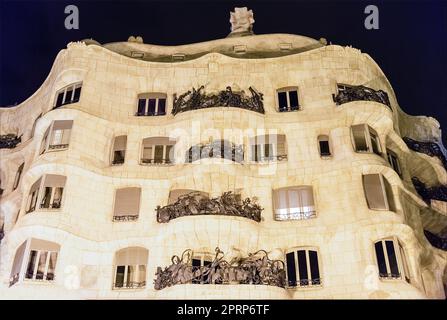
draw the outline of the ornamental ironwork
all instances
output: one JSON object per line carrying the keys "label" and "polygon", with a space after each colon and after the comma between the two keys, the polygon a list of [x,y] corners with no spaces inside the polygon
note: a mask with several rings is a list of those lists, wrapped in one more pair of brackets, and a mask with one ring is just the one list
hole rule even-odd
{"label": "ornamental ironwork", "polygon": [[431,157],[435,157],[439,158],[443,165],[446,170],[447,170],[447,159],[440,147],[437,143],[428,141],[429,142],[423,142],[417,141],[408,137],[403,137],[404,142],[406,143],[409,148],[410,149],[417,152],[423,153]]}
{"label": "ornamental ironwork", "polygon": [[207,158],[221,158],[231,160],[239,163],[243,162],[244,158],[244,150],[243,145],[236,145],[227,141],[223,140],[217,140],[206,144],[201,144],[193,146],[189,148],[186,154],[186,162],[189,163],[202,159]]}
{"label": "ornamental ironwork", "polygon": [[447,201],[447,185],[441,185],[430,187],[428,187],[421,181],[416,177],[412,177],[412,182],[416,190],[421,197],[424,201],[425,202],[430,205],[430,200],[432,200]]}
{"label": "ornamental ironwork", "polygon": [[11,149],[16,147],[21,141],[21,135],[19,138],[17,135],[13,134],[7,134],[5,135],[0,135],[0,149],[6,148]]}
{"label": "ornamental ironwork", "polygon": [[226,262],[224,254],[219,248],[216,248],[214,260],[205,266],[197,267],[192,265],[193,251],[190,249],[185,250],[180,257],[175,254],[171,259],[172,264],[164,269],[158,267],[155,276],[154,287],[157,291],[174,285],[191,283],[214,284],[242,284],[265,285],[275,286],[284,288],[286,283],[286,275],[284,262],[280,260],[271,260],[265,250],[260,250],[254,253],[250,253],[246,258],[237,257]]}
{"label": "ornamental ironwork", "polygon": [[184,216],[203,215],[218,215],[237,216],[247,218],[259,222],[261,221],[261,213],[263,209],[256,203],[252,199],[248,198],[241,200],[240,195],[235,194],[230,191],[224,192],[221,196],[211,199],[202,193],[195,191],[179,197],[175,203],[167,205],[163,207],[157,206],[156,210],[157,214],[157,221],[160,223],[166,223],[173,219]]}
{"label": "ornamental ironwork", "polygon": [[338,85],[338,94],[334,96],[334,102],[338,105],[354,101],[374,101],[386,105],[391,109],[391,106],[388,95],[385,91],[381,90],[375,90],[371,88],[361,85],[357,86]]}
{"label": "ornamental ironwork", "polygon": [[264,114],[263,98],[263,94],[258,92],[251,87],[249,87],[250,95],[249,97],[244,91],[237,92],[233,92],[230,86],[216,94],[208,94],[204,92],[204,86],[202,86],[197,89],[193,88],[185,93],[182,94],[178,97],[174,96],[174,98],[172,114],[175,115],[182,112],[193,110],[215,107],[229,107],[240,108]]}
{"label": "ornamental ironwork", "polygon": [[443,238],[432,233],[426,230],[424,230],[424,234],[427,239],[433,247],[446,251],[447,251],[447,238]]}

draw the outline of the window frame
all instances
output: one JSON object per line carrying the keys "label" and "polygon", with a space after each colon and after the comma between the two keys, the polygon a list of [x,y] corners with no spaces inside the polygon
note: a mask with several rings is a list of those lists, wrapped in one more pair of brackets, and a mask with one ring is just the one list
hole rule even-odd
{"label": "window frame", "polygon": [[[323,288],[323,278],[322,263],[320,251],[318,247],[310,246],[303,246],[301,247],[295,247],[290,249],[286,251],[284,256],[286,265],[286,289],[302,289]],[[302,285],[301,282],[299,265],[298,256],[298,251],[305,251],[306,259],[307,279],[302,279],[308,281],[308,285]],[[293,253],[294,257],[296,283],[296,285],[294,286],[289,285],[289,275],[287,261],[287,254]],[[319,278],[318,277],[319,283],[313,285],[312,272],[310,262],[310,251],[316,252],[317,257]]]}
{"label": "window frame", "polygon": [[386,153],[388,162],[393,169],[400,177],[402,176],[402,172],[399,158],[395,152],[388,148],[386,148]]}
{"label": "window frame", "polygon": [[[120,135],[116,135],[112,140],[111,153],[109,162],[111,166],[120,166],[125,164],[127,151],[128,140],[128,136],[127,134],[124,134]],[[125,146],[124,150],[118,149],[119,150],[115,150],[116,139],[121,138],[121,137],[125,137]],[[122,162],[116,160],[115,157],[115,152],[121,152],[119,151],[124,151],[123,159]]]}
{"label": "window frame", "polygon": [[[142,190],[141,186],[127,186],[123,187],[115,188],[114,193],[113,207],[112,214],[112,222],[133,222],[138,221],[141,213],[142,195]],[[137,189],[138,191],[138,196],[139,200],[138,205],[138,213],[136,214],[127,214],[123,215],[115,214],[117,212],[115,212],[117,204],[117,193],[121,190],[125,190],[128,189]]]}
{"label": "window frame", "polygon": [[[278,222],[287,221],[300,221],[314,219],[318,217],[317,213],[316,198],[314,189],[313,185],[300,185],[298,186],[290,186],[273,189],[272,193],[273,197],[273,212],[274,216],[273,217],[274,221],[280,221]],[[313,205],[314,209],[308,217],[304,216],[305,212],[293,213],[290,212],[291,204],[290,206],[289,192],[287,191],[295,189],[300,190],[307,189],[310,188],[312,193]],[[279,205],[276,201],[277,196],[276,193],[284,190],[286,192],[287,212],[287,217],[283,219],[278,219],[279,214],[276,212]],[[301,218],[290,218],[294,215],[297,215]],[[303,206],[298,208],[304,208]],[[299,195],[299,191],[298,192]],[[301,200],[301,196],[300,197]]]}
{"label": "window frame", "polygon": [[[167,108],[168,96],[166,93],[158,92],[150,92],[148,93],[144,93],[138,94],[137,99],[137,109],[135,115],[136,116],[162,116],[167,115]],[[149,100],[155,100],[155,111],[152,115],[149,109]],[[140,110],[140,100],[145,100],[144,108],[144,112],[140,114],[139,108]],[[164,113],[160,113],[160,100],[164,100]]]}
{"label": "window frame", "polygon": [[[176,141],[172,140],[168,137],[150,137],[142,139],[139,163],[141,165],[171,165],[175,164],[174,154],[171,160],[170,154],[175,152],[174,150]],[[157,145],[158,147],[163,146],[163,157],[160,162],[155,162],[155,154]],[[159,143],[151,143],[149,139],[156,139],[159,138],[163,138],[168,142],[163,144]],[[149,149],[147,148],[151,148],[151,158],[144,158],[145,149]],[[146,145],[145,140],[149,140]]]}
{"label": "window frame", "polygon": [[[48,152],[63,151],[68,149],[70,144],[71,137],[74,123],[74,121],[69,119],[70,120],[53,120],[50,125],[45,132],[42,140],[40,148],[39,155],[41,155]],[[54,144],[54,138],[55,134],[53,133],[56,131],[61,131],[61,143],[64,139],[64,135],[68,135],[67,142],[69,143],[64,144],[60,143],[58,144]],[[71,125],[69,129],[58,129],[54,130],[54,126],[60,121],[71,121]]]}
{"label": "window frame", "polygon": [[[147,284],[147,264],[124,265],[116,265],[118,264],[114,265],[114,274],[112,288],[114,290],[126,290],[145,289]],[[129,272],[129,267],[134,267],[135,269],[135,278],[136,278],[143,281],[135,282],[139,285],[135,286],[131,286],[129,285],[127,277]],[[123,287],[116,286],[117,282],[118,268],[120,267],[124,267],[123,283]],[[145,270],[144,271],[144,279],[140,279],[140,266],[144,266]]]}
{"label": "window frame", "polygon": [[[33,193],[29,190],[26,202],[25,210],[25,214],[26,214],[38,211],[58,211],[62,210],[65,196],[66,194],[67,177],[63,175],[57,174],[45,174],[35,181],[36,182],[40,181],[37,187]],[[59,176],[65,178],[63,186],[46,186],[46,178],[51,175]],[[43,198],[46,188],[51,188],[50,202],[50,206],[48,208],[42,206],[42,202]],[[52,207],[54,200],[54,196],[58,188],[62,188],[59,207]],[[32,204],[34,198],[34,209],[31,211],[30,205]],[[36,197],[31,196],[36,192]],[[31,189],[34,185],[34,182],[31,186]],[[43,192],[40,191],[43,190]]]}
{"label": "window frame", "polygon": [[[317,137],[317,141],[319,154],[322,159],[327,159],[332,157],[333,156],[331,143],[330,138],[331,137],[327,134],[322,134]],[[321,149],[321,144],[319,144],[323,141],[327,141],[328,146],[329,154],[327,154],[323,155]],[[327,140],[322,140],[325,139]]]}
{"label": "window frame", "polygon": [[[388,237],[382,238],[373,242],[372,246],[374,259],[379,280],[387,282],[392,281],[403,281],[410,284],[412,283],[412,279],[411,272],[408,262],[405,248],[402,243],[397,236]],[[390,277],[391,274],[390,261],[388,253],[386,246],[386,241],[392,241],[394,250],[396,256],[396,260],[399,274],[399,277]],[[375,246],[379,242],[381,243],[385,261],[385,265],[387,272],[387,277],[380,276],[379,263],[377,258],[377,254]]]}
{"label": "window frame", "polygon": [[[352,125],[350,125],[350,132],[353,149],[355,153],[359,153],[363,154],[367,153],[371,154],[375,154],[381,157],[382,157],[383,153],[383,149],[382,147],[380,138],[376,130],[375,130],[370,126],[366,123]],[[363,132],[366,144],[368,150],[364,151],[358,150],[356,142],[354,135],[353,127],[357,127],[358,126],[363,126]],[[375,137],[376,139],[378,149],[377,152],[374,151],[373,140],[371,136]]]}
{"label": "window frame", "polygon": [[[288,157],[287,138],[285,134],[265,134],[251,137],[249,141],[248,160],[251,163],[265,163],[287,161]],[[280,145],[279,140],[284,140],[280,143],[283,144],[284,154],[278,154],[278,146]],[[270,154],[266,157],[266,146],[272,146],[268,148]],[[272,136],[276,136],[276,140],[275,138],[274,141],[270,141]],[[259,154],[261,158],[259,160],[258,156]],[[257,152],[253,151],[256,150]]]}
{"label": "window frame", "polygon": [[[72,83],[66,86],[61,88],[55,92],[55,96],[53,104],[53,109],[56,109],[66,105],[80,102],[81,98],[82,86],[83,82],[79,80],[79,82]],[[76,89],[79,89],[80,87],[80,91],[78,100],[74,100],[75,96]],[[62,102],[59,106],[58,104],[59,96],[62,92],[63,94],[62,98]],[[71,97],[69,101],[67,101],[67,94],[70,90],[68,89],[72,89],[71,92]]]}
{"label": "window frame", "polygon": [[[303,108],[301,108],[300,99],[300,91],[298,86],[287,86],[289,87],[284,87],[276,89],[276,104],[277,108],[276,111],[281,113],[284,112],[288,112],[299,111]],[[281,110],[279,100],[279,94],[282,93],[286,93],[287,108],[283,110]],[[291,105],[290,104],[290,92],[293,92],[291,91],[296,91],[297,99],[297,104],[296,109],[292,109]]]}
{"label": "window frame", "polygon": [[[59,254],[59,251],[47,250],[40,250],[28,249],[28,255],[24,277],[24,281],[51,282],[55,280],[55,272]],[[42,253],[46,254],[44,271],[42,279],[37,279],[37,274],[40,263],[40,258]],[[48,273],[51,256],[52,252],[56,254],[56,262],[54,266],[53,277],[52,279],[48,279]],[[33,269],[32,278],[29,278],[28,275],[29,264],[31,263],[31,256],[32,252],[37,252],[35,260],[33,261],[34,263]]]}
{"label": "window frame", "polygon": [[[370,173],[366,174],[362,174],[362,182],[364,193],[365,199],[367,203],[368,209],[376,211],[386,211],[397,212],[396,204],[396,200],[392,186],[389,182],[383,175],[382,173]],[[368,175],[378,175],[379,177],[381,187],[382,191],[382,196],[384,200],[385,206],[386,208],[383,209],[379,208],[371,208],[369,203],[368,202],[368,198],[365,184],[364,177],[364,176]],[[391,189],[391,195],[388,194],[386,186],[386,183],[388,183]],[[394,208],[392,208],[390,204],[389,198],[390,196],[393,200],[393,204]]]}

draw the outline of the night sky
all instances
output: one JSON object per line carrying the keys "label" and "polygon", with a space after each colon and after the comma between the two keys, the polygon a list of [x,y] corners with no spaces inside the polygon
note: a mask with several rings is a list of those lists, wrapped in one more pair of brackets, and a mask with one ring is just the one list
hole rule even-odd
{"label": "night sky", "polygon": [[[255,34],[278,33],[287,33],[303,35],[318,39],[323,37],[334,44],[351,45],[369,54],[380,66],[392,84],[402,109],[411,115],[428,115],[437,118],[444,129],[443,139],[446,146],[447,112],[447,1],[294,1],[256,2],[204,1],[189,2],[169,1],[159,2],[147,1],[0,1],[1,41],[1,76],[0,107],[21,103],[35,92],[47,77],[57,53],[71,41],[93,38],[101,43],[124,41],[131,35],[143,37],[145,43],[168,45],[192,43],[226,37],[230,31],[229,13],[236,6],[246,6],[253,10],[255,19],[254,30]],[[80,14],[80,30],[66,30],[64,26],[65,16],[64,9],[67,4],[77,4]],[[380,30],[366,30],[364,26],[364,9],[369,3],[379,7]]]}

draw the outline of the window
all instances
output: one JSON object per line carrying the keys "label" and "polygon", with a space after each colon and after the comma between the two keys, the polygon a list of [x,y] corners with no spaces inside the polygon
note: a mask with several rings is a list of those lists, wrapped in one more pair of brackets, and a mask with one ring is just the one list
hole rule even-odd
{"label": "window", "polygon": [[386,239],[375,242],[374,247],[375,245],[376,261],[378,266],[379,274],[380,279],[404,279],[408,282],[410,282],[410,275],[406,259],[404,250],[399,240],[395,238]]}
{"label": "window", "polygon": [[82,83],[75,83],[77,84],[72,84],[64,88],[59,90],[56,95],[56,99],[55,104],[53,109],[57,108],[64,105],[78,102],[80,98]]}
{"label": "window", "polygon": [[195,277],[192,281],[193,284],[210,284],[211,280],[209,273],[205,274],[201,274],[205,271],[205,267],[211,266],[213,259],[211,255],[205,254],[197,254],[199,255],[195,255],[192,259],[192,270],[193,274],[199,274],[201,275],[199,277]]}
{"label": "window", "polygon": [[39,114],[37,118],[35,120],[32,127],[30,135],[30,139],[33,138],[35,131],[36,126],[38,121],[42,116],[42,114]]}
{"label": "window", "polygon": [[167,137],[155,137],[143,139],[142,148],[141,164],[169,164],[173,163],[174,157],[173,153],[174,149],[175,141],[171,140]]}
{"label": "window", "polygon": [[66,176],[56,175],[50,175],[45,176],[43,187],[43,195],[40,204],[40,208],[47,209],[57,209],[61,208],[63,191],[65,186],[66,180]]}
{"label": "window", "polygon": [[320,272],[318,254],[317,250],[305,249],[299,249],[296,251],[291,251],[286,254],[287,278],[287,283],[289,287],[304,287],[317,286],[321,285],[322,281],[320,276]]}
{"label": "window", "polygon": [[26,208],[26,213],[29,213],[35,211],[37,202],[38,194],[39,196],[39,191],[42,179],[43,178],[40,178],[31,186],[27,201]]}
{"label": "window", "polygon": [[18,170],[17,170],[13,186],[13,190],[15,190],[18,186],[19,185],[22,172],[23,172],[24,166],[25,163],[22,163],[18,168]]}
{"label": "window", "polygon": [[140,205],[140,201],[141,189],[138,187],[129,187],[127,188],[123,188],[116,190],[115,199],[114,212],[113,217],[113,221],[134,221],[138,219]]}
{"label": "window", "polygon": [[113,146],[112,161],[112,165],[119,165],[124,164],[125,160],[125,156],[127,144],[127,136],[125,135],[121,135],[123,136],[119,136],[115,137]]}
{"label": "window", "polygon": [[167,95],[163,93],[147,93],[138,95],[138,104],[136,116],[157,116],[166,114],[166,103]]}
{"label": "window", "polygon": [[55,279],[56,262],[60,248],[58,244],[49,241],[32,238],[34,239],[29,239],[22,243],[16,251],[9,281],[9,287],[20,281],[24,280],[43,281],[51,281]]}
{"label": "window", "polygon": [[148,257],[148,249],[137,247],[130,247],[118,251],[115,256],[115,274],[113,286],[114,289],[131,289],[144,288],[146,285],[146,268]]}
{"label": "window", "polygon": [[369,208],[373,210],[383,210],[396,211],[393,193],[392,188],[388,181],[380,174],[367,174],[363,176],[363,184],[365,195]]}
{"label": "window", "polygon": [[351,126],[352,137],[354,146],[354,150],[357,152],[364,152],[375,153],[381,156],[381,148],[379,139],[377,134],[375,130],[365,124],[355,125]]}
{"label": "window", "polygon": [[386,148],[388,161],[393,169],[400,175],[401,175],[401,172],[399,160],[397,156],[394,152],[389,149],[387,149]]}
{"label": "window", "polygon": [[273,195],[273,201],[275,216],[275,220],[298,220],[314,218],[316,217],[316,211],[314,201],[313,190],[311,186],[299,186],[295,187],[288,187],[274,190]]}
{"label": "window", "polygon": [[290,88],[286,88],[278,89],[277,91],[279,112],[283,112],[294,111],[299,110],[298,89],[297,87],[288,87]]}
{"label": "window", "polygon": [[57,120],[52,122],[52,123],[46,131],[44,135],[43,141],[41,146],[40,153],[41,154],[50,150],[64,150],[68,148],[71,134],[71,130],[73,125],[73,120]]}
{"label": "window", "polygon": [[61,208],[62,204],[62,196],[66,181],[66,176],[49,174],[41,178],[36,181],[31,187],[28,198],[26,208],[26,213],[29,213],[35,211],[37,202],[40,195],[40,190],[44,190],[43,191],[40,201],[40,209],[57,209]]}
{"label": "window", "polygon": [[329,136],[325,135],[322,135],[318,136],[318,145],[321,158],[322,157],[330,157],[331,155],[329,141]]}
{"label": "window", "polygon": [[251,161],[259,162],[270,161],[279,160],[277,161],[287,160],[286,141],[285,135],[279,134],[280,135],[272,134],[270,135],[263,135],[252,138],[250,143],[251,147]]}

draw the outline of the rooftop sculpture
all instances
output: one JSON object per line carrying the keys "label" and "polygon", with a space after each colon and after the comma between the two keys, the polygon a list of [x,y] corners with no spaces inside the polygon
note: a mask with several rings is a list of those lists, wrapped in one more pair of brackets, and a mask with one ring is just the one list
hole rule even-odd
{"label": "rooftop sculpture", "polygon": [[239,33],[245,33],[252,34],[253,26],[254,21],[255,23],[253,12],[252,10],[248,10],[246,6],[241,8],[235,7],[234,12],[230,12],[231,34]]}

